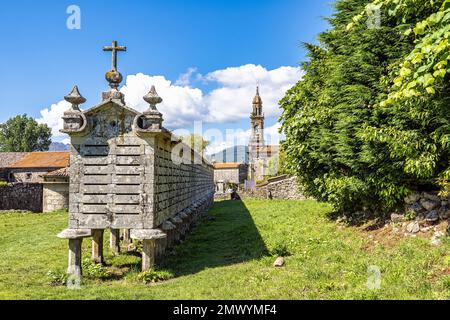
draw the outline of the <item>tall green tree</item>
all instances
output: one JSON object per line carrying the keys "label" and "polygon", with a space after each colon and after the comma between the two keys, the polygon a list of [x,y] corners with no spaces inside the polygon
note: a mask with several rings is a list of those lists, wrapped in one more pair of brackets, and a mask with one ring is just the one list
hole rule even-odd
{"label": "tall green tree", "polygon": [[[395,156],[385,142],[371,138],[371,128],[379,128],[389,125],[392,119],[379,105],[388,98],[390,92],[389,79],[393,66],[399,64],[415,47],[414,37],[404,32],[421,19],[420,15],[427,16],[433,9],[425,5],[421,6],[416,4],[416,12],[420,16],[409,14],[410,20],[405,24],[403,17],[392,15],[388,6],[377,6],[381,25],[369,25],[361,15],[372,2],[367,0],[338,0],[335,4],[335,14],[327,20],[331,23],[331,29],[319,35],[319,45],[304,44],[308,51],[309,61],[302,64],[307,76],[289,91],[280,103],[284,111],[281,119],[287,139],[284,145],[288,158],[289,169],[298,175],[307,193],[319,199],[332,203],[337,212],[353,213],[368,209],[372,211],[387,210],[395,205],[417,184],[431,181],[421,181],[405,169],[406,163],[404,158]],[[411,0],[409,2],[425,2],[425,0]],[[401,148],[401,141],[396,147]]]}
{"label": "tall green tree", "polygon": [[[385,80],[389,93],[387,97],[377,105],[377,109],[389,120],[384,123],[368,126],[365,135],[366,140],[384,144],[389,150],[392,158],[403,163],[402,169],[416,185],[420,182],[430,184],[439,183],[443,188],[443,194],[450,194],[450,0],[435,0],[431,1],[415,0],[376,0],[370,5],[385,9],[391,19],[395,19],[403,23],[397,27],[403,29],[403,36],[408,37],[415,43],[412,49],[401,59],[390,67],[390,71]],[[355,24],[364,19],[366,12],[362,11],[347,28],[351,30]]]}
{"label": "tall green tree", "polygon": [[5,123],[0,125],[0,151],[5,152],[23,152],[44,151],[48,151],[51,141],[51,130],[46,124],[39,124],[32,118],[25,115],[19,115],[10,119]]}

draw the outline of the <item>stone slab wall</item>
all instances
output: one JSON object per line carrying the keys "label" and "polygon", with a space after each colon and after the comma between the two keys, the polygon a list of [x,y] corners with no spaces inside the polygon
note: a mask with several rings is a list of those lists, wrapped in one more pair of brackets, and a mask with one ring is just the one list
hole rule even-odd
{"label": "stone slab wall", "polygon": [[9,210],[20,210],[36,212],[42,212],[43,196],[43,188],[42,184],[27,184],[17,183],[11,185],[0,187],[0,211]]}
{"label": "stone slab wall", "polygon": [[[215,189],[214,180],[214,171],[212,166],[203,162],[201,158],[197,155],[197,159],[202,164],[195,164],[193,160],[196,156],[193,154],[190,160],[179,163],[172,158],[172,153],[174,146],[169,142],[158,141],[155,153],[155,174],[154,178],[155,184],[155,202],[154,206],[155,210],[155,225],[160,225],[166,220],[178,214],[192,205],[192,203],[199,201],[212,201]],[[185,148],[185,152],[192,151]]]}
{"label": "stone slab wall", "polygon": [[47,213],[48,212],[52,212],[64,209],[68,209],[69,205],[69,183],[45,183],[43,189],[43,212]]}

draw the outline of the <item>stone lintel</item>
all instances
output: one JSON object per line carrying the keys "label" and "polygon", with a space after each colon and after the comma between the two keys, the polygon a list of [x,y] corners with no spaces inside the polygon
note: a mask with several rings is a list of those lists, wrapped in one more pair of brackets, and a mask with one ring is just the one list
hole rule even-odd
{"label": "stone lintel", "polygon": [[88,229],[65,229],[65,230],[58,234],[57,237],[61,239],[67,239],[71,240],[76,239],[80,239],[87,238],[92,236],[92,230]]}
{"label": "stone lintel", "polygon": [[165,233],[160,230],[156,229],[132,229],[130,235],[132,239],[137,240],[152,240],[163,239],[167,237]]}

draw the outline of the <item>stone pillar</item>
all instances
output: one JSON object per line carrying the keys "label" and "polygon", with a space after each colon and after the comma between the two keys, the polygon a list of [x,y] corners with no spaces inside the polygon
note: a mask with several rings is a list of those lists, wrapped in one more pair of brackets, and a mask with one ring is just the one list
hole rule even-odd
{"label": "stone pillar", "polygon": [[156,243],[156,239],[144,239],[143,242],[142,264],[142,271],[144,272],[153,269],[155,266]]}
{"label": "stone pillar", "polygon": [[158,260],[161,255],[162,249],[162,245],[161,240],[156,240],[155,245],[155,260]]}
{"label": "stone pillar", "polygon": [[130,230],[128,229],[124,229],[123,232],[123,241],[125,245],[128,245],[132,243],[132,241],[130,235]]}
{"label": "stone pillar", "polygon": [[132,239],[139,240],[143,241],[142,266],[142,271],[144,272],[152,269],[155,267],[156,245],[156,240],[163,239],[167,237],[165,233],[158,229],[132,229],[130,235]]}
{"label": "stone pillar", "polygon": [[69,249],[68,268],[67,272],[69,275],[71,280],[81,280],[82,276],[82,238],[78,239],[69,239]]}
{"label": "stone pillar", "polygon": [[120,230],[118,229],[111,229],[110,232],[110,250],[111,250],[113,254],[119,254],[120,252]]}
{"label": "stone pillar", "polygon": [[67,272],[69,275],[69,283],[74,285],[81,282],[82,274],[82,242],[83,238],[91,237],[92,235],[91,230],[87,229],[67,229],[58,234],[58,238],[63,239],[69,240],[69,246],[68,267]]}
{"label": "stone pillar", "polygon": [[96,263],[100,263],[101,265],[104,261],[103,256],[103,242],[104,230],[93,230],[92,233],[92,238],[93,236],[92,243],[92,260]]}
{"label": "stone pillar", "polygon": [[174,231],[172,240],[172,244],[178,244],[180,241],[181,236],[183,229],[182,231],[183,220],[176,216],[172,218],[171,217],[170,222],[173,223],[176,227],[176,229]]}
{"label": "stone pillar", "polygon": [[165,221],[162,225],[161,228],[163,233],[164,232],[166,234],[166,238],[161,239],[161,255],[163,255],[166,250],[171,247],[171,236],[173,232],[173,231],[176,227],[171,223],[169,221]]}

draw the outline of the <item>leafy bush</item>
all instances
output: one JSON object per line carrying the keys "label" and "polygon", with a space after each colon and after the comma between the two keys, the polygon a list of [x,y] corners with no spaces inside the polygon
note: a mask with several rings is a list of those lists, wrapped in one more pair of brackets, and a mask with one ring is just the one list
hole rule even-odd
{"label": "leafy bush", "polygon": [[[332,28],[319,36],[320,45],[305,44],[310,60],[302,65],[307,75],[289,91],[280,103],[283,109],[282,128],[287,136],[282,148],[286,151],[288,169],[298,176],[306,194],[332,204],[336,212],[351,214],[368,210],[380,213],[393,209],[413,189],[437,189],[439,185],[448,187],[450,179],[450,102],[449,69],[444,62],[436,65],[437,61],[450,60],[449,25],[450,14],[442,15],[450,6],[450,0],[431,1],[427,0],[374,0],[338,0],[335,4],[335,13],[329,20]],[[380,11],[382,19],[380,27],[368,28],[366,22],[368,17],[365,13],[370,5]],[[431,69],[435,70],[437,78],[434,82],[426,75]],[[413,57],[418,51],[422,52],[422,60],[413,63]],[[404,89],[408,88],[418,92],[410,95]],[[425,29],[416,27],[427,20]],[[431,50],[439,50],[429,54],[423,53]],[[412,73],[404,69],[406,65]],[[445,46],[446,51],[440,51]]]}
{"label": "leafy bush", "polygon": [[1,180],[0,181],[0,187],[7,186],[8,184],[8,182]]}
{"label": "leafy bush", "polygon": [[82,263],[83,272],[83,276],[90,279],[103,279],[107,278],[111,276],[111,273],[105,267],[100,264],[97,264],[93,262],[90,258],[85,258]]}
{"label": "leafy bush", "polygon": [[67,285],[68,275],[67,273],[59,270],[49,270],[46,275],[48,279],[48,284],[51,286],[63,286]]}
{"label": "leafy bush", "polygon": [[173,278],[173,274],[167,271],[162,271],[150,270],[145,272],[144,272],[139,275],[139,280],[141,280],[144,284],[155,283],[163,281],[166,281]]}

